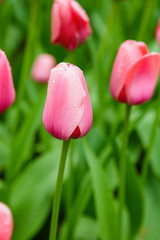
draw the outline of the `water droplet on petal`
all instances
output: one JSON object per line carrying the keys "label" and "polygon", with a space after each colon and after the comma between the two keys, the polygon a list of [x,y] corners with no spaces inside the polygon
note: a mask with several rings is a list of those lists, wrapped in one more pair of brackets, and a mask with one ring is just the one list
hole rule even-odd
{"label": "water droplet on petal", "polygon": [[55,80],[53,78],[52,83],[55,83]]}
{"label": "water droplet on petal", "polygon": [[74,104],[74,107],[76,107],[76,104]]}

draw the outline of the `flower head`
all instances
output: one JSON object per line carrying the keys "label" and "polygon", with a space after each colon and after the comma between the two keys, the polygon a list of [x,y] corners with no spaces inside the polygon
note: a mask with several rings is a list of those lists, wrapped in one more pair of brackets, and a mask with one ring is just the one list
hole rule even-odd
{"label": "flower head", "polygon": [[135,105],[140,104],[149,100],[152,96],[154,92],[158,78],[160,67],[160,54],[153,52],[149,54],[146,44],[142,42],[138,42],[133,40],[128,40],[122,43],[118,51],[113,67],[111,77],[110,88],[112,95],[117,101],[121,102],[125,102],[131,105]]}
{"label": "flower head", "polygon": [[82,137],[87,134],[91,127],[92,123],[92,109],[89,95],[87,87],[83,73],[79,68],[71,64],[65,63],[60,63],[55,67],[51,70],[50,79],[49,77],[47,96],[45,105],[43,113],[43,122],[44,126],[48,132],[58,139],[68,140],[70,138],[78,138]]}
{"label": "flower head", "polygon": [[56,65],[56,61],[55,59],[52,55],[48,54],[40,54],[36,59],[33,64],[31,72],[31,75],[34,80],[41,83],[45,83],[48,82],[50,74],[51,69]]}
{"label": "flower head", "polygon": [[53,44],[61,43],[59,44],[61,44],[68,49],[71,50],[75,49],[79,44],[82,44],[91,33],[92,32],[90,24],[89,19],[85,11],[80,5],[79,3],[74,0],[55,0],[53,4],[52,10],[51,21],[51,40]]}
{"label": "flower head", "polygon": [[13,219],[11,211],[8,206],[1,202],[0,203],[0,240],[10,240],[12,235],[13,229]]}
{"label": "flower head", "polygon": [[15,91],[14,87],[13,82],[11,71],[11,68],[5,53],[0,49],[0,113],[4,112],[6,109],[12,105],[15,99]]}

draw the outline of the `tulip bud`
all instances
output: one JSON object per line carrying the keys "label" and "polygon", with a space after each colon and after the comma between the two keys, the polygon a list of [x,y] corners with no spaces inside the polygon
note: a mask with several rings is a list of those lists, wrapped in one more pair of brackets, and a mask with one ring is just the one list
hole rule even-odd
{"label": "tulip bud", "polygon": [[4,203],[0,202],[0,240],[10,240],[12,235],[13,229],[13,219],[11,211],[8,206],[7,207]]}
{"label": "tulip bud", "polygon": [[110,88],[112,96],[118,101],[127,103],[131,105],[135,105],[143,103],[149,100],[152,96],[154,92],[158,78],[160,67],[160,55],[157,53],[149,53],[146,44],[142,42],[138,42],[133,40],[128,40],[122,43],[118,51],[113,67],[111,77]]}
{"label": "tulip bud", "polygon": [[160,47],[160,20],[159,18],[158,22],[155,32],[155,36],[158,44]]}
{"label": "tulip bud", "polygon": [[42,83],[48,82],[50,74],[51,69],[56,65],[56,61],[54,57],[49,54],[42,54],[38,56],[35,61],[32,68],[31,73],[32,78],[36,81]]}
{"label": "tulip bud", "polygon": [[15,91],[14,87],[13,82],[11,71],[11,68],[7,58],[4,52],[0,49],[0,113],[4,112],[8,107],[12,105],[15,99]]}
{"label": "tulip bud", "polygon": [[44,126],[49,133],[55,137],[59,139],[67,140],[70,138],[78,138],[82,137],[87,134],[91,127],[92,123],[92,109],[89,95],[87,87],[83,73],[79,68],[71,64],[67,63],[60,63],[55,67],[51,70],[50,79],[49,77],[47,96],[43,113],[43,122]]}
{"label": "tulip bud", "polygon": [[53,44],[57,44],[59,43],[61,44],[68,49],[71,50],[75,49],[78,45],[82,44],[91,33],[92,32],[90,24],[89,19],[85,11],[80,5],[79,3],[74,0],[55,0],[53,4],[52,10],[51,21],[51,40]]}

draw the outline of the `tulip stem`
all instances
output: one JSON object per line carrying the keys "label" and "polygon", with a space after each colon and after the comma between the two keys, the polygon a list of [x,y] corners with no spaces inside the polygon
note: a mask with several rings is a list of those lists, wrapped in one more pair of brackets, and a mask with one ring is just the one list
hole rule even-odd
{"label": "tulip stem", "polygon": [[30,69],[32,61],[33,50],[33,46],[34,40],[37,32],[36,29],[35,31],[37,22],[36,23],[37,17],[38,7],[39,1],[37,0],[33,0],[31,4],[30,13],[30,17],[28,27],[28,31],[26,45],[25,47],[23,61],[20,76],[19,85],[16,99],[18,104],[19,105],[24,93],[25,89],[26,80],[30,73]]}
{"label": "tulip stem", "polygon": [[153,124],[150,137],[149,142],[148,148],[145,156],[143,161],[142,170],[142,180],[143,184],[145,183],[148,171],[149,163],[149,162],[151,151],[153,147],[154,142],[157,128],[159,123],[160,115],[160,93],[159,91],[158,102],[157,110],[156,114]]}
{"label": "tulip stem", "polygon": [[139,27],[140,26],[137,38],[138,42],[139,41],[143,40],[147,27],[149,22],[153,7],[154,1],[152,0],[147,0],[145,6],[144,11],[142,15],[141,25],[140,23]]}
{"label": "tulip stem", "polygon": [[64,171],[65,167],[66,159],[69,146],[69,140],[67,141],[63,141],[63,145],[61,155],[59,166],[57,179],[54,198],[53,204],[53,208],[51,220],[50,231],[49,240],[56,240],[57,229],[59,212],[61,196],[63,180]]}
{"label": "tulip stem", "polygon": [[128,136],[129,120],[131,111],[131,107],[132,106],[128,105],[126,107],[126,114],[125,118],[124,127],[123,137],[121,153],[120,160],[120,176],[119,193],[119,203],[118,220],[118,226],[117,239],[121,240],[122,238],[122,218],[123,210],[125,195],[125,190],[126,172],[126,160],[127,160],[126,156],[127,148]]}

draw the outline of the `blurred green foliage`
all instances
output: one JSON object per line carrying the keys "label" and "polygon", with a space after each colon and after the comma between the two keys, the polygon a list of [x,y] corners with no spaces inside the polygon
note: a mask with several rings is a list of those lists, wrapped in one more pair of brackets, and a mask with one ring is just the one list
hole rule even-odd
{"label": "blurred green foliage", "polygon": [[[79,1],[89,15],[93,31],[92,36],[81,46],[70,54],[60,46],[53,46],[50,42],[50,20],[52,0],[4,0],[0,5],[0,48],[5,51],[11,65],[17,96],[15,104],[3,114],[0,117],[0,200],[5,202],[12,208],[14,219],[14,229],[13,240],[35,240],[48,239],[52,201],[56,178],[61,146],[61,141],[55,139],[46,132],[42,124],[42,114],[46,93],[46,85],[40,86],[31,79],[30,72],[33,61],[39,53],[45,52],[53,54],[58,62],[65,61],[72,62],[81,68],[84,72],[91,98],[93,110],[93,125],[91,131],[84,139],[72,141],[68,159],[62,195],[58,232],[59,240],[95,240],[99,239],[106,240],[114,240],[116,232],[115,225],[115,216],[117,212],[117,191],[119,183],[119,159],[124,118],[125,106],[114,101],[111,96],[109,89],[110,75],[115,55],[120,44],[127,39],[145,41],[151,51],[159,51],[154,35],[155,28],[160,14],[160,0],[130,0],[126,1],[110,0],[83,0]],[[123,230],[124,240],[134,239],[141,240],[160,240],[160,230],[159,226],[160,214],[160,126],[158,126],[153,148],[150,157],[150,164],[146,184],[142,188],[141,177],[141,171],[143,159],[147,150],[153,122],[158,104],[157,99],[159,82],[153,98],[150,102],[133,108],[131,119],[127,159],[128,157],[125,207],[123,212]]]}

